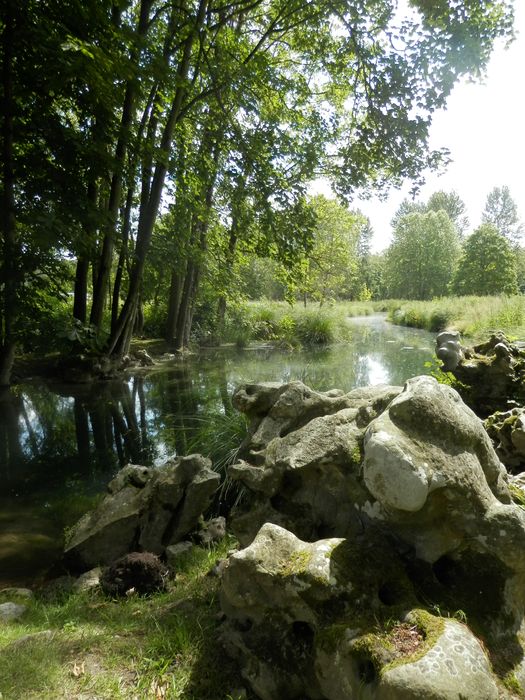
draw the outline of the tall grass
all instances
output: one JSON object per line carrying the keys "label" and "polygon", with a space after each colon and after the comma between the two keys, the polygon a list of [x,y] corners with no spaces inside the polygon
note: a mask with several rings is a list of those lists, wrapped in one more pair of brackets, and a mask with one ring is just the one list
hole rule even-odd
{"label": "tall grass", "polygon": [[476,339],[486,336],[490,331],[501,330],[513,337],[525,337],[525,297],[520,295],[514,296],[483,296],[447,297],[426,301],[389,300],[389,319],[396,324],[422,328],[436,333],[444,328],[458,330],[462,335]]}
{"label": "tall grass", "polygon": [[[326,345],[344,341],[350,335],[346,319],[350,314],[345,303],[320,307],[316,304],[311,304],[306,307],[298,304],[292,306],[284,302],[257,301],[247,304],[241,311],[237,310],[227,319],[225,340],[243,346],[252,342],[268,342],[289,347],[316,345]],[[359,315],[373,312],[372,306],[368,307],[363,303],[359,305]]]}

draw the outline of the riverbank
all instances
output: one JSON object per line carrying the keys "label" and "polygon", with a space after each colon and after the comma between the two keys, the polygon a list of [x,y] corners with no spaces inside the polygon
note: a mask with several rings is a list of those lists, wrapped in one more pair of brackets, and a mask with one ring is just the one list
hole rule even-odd
{"label": "riverbank", "polygon": [[495,330],[501,330],[510,338],[525,338],[525,295],[514,296],[485,296],[445,297],[429,301],[417,301],[389,300],[385,302],[389,320],[396,324],[423,329],[433,332],[449,329],[457,330],[465,337],[474,342],[485,338]]}

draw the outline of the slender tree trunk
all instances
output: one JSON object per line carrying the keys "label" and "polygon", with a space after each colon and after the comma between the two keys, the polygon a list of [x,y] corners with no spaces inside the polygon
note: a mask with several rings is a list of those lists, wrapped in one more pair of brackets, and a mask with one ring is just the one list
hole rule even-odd
{"label": "slender tree trunk", "polygon": [[15,356],[16,340],[14,327],[17,315],[17,295],[18,291],[17,272],[19,261],[19,253],[16,232],[14,154],[14,123],[13,74],[15,18],[14,4],[12,0],[6,0],[3,12],[3,42],[2,80],[3,94],[2,155],[3,159],[2,176],[3,181],[2,214],[3,271],[4,285],[3,305],[0,310],[0,386],[9,386]]}
{"label": "slender tree trunk", "polygon": [[168,310],[166,330],[166,340],[170,343],[174,341],[176,333],[176,325],[182,289],[181,278],[180,274],[177,270],[172,270],[168,302]]}
{"label": "slender tree trunk", "polygon": [[89,262],[88,258],[84,256],[79,256],[77,260],[75,277],[74,292],[74,296],[73,317],[82,323],[86,323],[87,313],[87,292],[88,284]]}
{"label": "slender tree trunk", "polygon": [[[234,259],[237,240],[238,220],[236,217],[232,221],[229,237],[227,254],[225,261],[225,270],[230,271],[232,267]],[[227,306],[227,302],[225,293],[222,293],[219,297],[217,307],[217,325],[219,329],[223,328],[225,320],[225,315]]]}
{"label": "slender tree trunk", "polygon": [[[109,221],[103,240],[97,275],[93,290],[93,299],[90,318],[90,322],[99,329],[102,321],[106,296],[109,284],[119,209],[121,204],[121,197],[124,172],[124,167],[129,139],[130,128],[134,118],[137,92],[137,83],[135,79],[130,79],[127,84],[124,99],[119,134],[115,150],[113,172],[111,179],[108,206],[108,217]],[[142,0],[140,7],[140,12],[137,33],[139,42],[145,35],[149,24],[149,14],[153,0]],[[131,53],[130,61],[133,65],[140,59],[140,50],[134,49]]]}
{"label": "slender tree trunk", "polygon": [[174,343],[176,350],[182,350],[184,346],[184,339],[186,326],[190,308],[195,266],[190,259],[187,263],[186,272],[179,305]]}
{"label": "slender tree trunk", "polygon": [[187,91],[186,82],[189,74],[193,45],[198,32],[205,19],[208,0],[200,0],[194,31],[186,39],[177,75],[177,87],[168,118],[165,125],[160,145],[160,154],[156,164],[147,202],[142,206],[140,212],[134,263],[131,271],[129,288],[127,297],[108,343],[108,353],[121,356],[129,351],[129,344],[131,340],[132,324],[136,311],[137,301],[140,290],[147,253],[149,249],[154,225],[156,220],[168,167],[168,155],[172,144],[175,127],[180,117],[182,103]]}

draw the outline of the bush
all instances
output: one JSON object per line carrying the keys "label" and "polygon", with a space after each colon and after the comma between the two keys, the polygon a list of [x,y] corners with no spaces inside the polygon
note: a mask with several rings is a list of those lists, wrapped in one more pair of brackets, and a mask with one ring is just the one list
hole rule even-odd
{"label": "bush", "polygon": [[296,323],[296,335],[301,343],[307,345],[327,345],[334,342],[336,338],[336,333],[333,320],[327,315],[317,312],[305,313],[299,317]]}
{"label": "bush", "polygon": [[430,315],[428,330],[432,332],[439,332],[447,328],[453,319],[453,315],[450,310],[438,308],[433,310]]}
{"label": "bush", "polygon": [[152,302],[148,302],[144,304],[143,312],[144,318],[143,332],[146,337],[151,338],[164,338],[166,334],[167,308],[165,304],[155,304]]}

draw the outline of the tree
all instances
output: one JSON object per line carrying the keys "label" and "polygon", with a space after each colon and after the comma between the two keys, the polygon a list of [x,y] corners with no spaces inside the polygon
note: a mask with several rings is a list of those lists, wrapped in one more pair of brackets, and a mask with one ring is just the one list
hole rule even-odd
{"label": "tree", "polygon": [[359,234],[364,222],[362,215],[351,212],[336,201],[328,199],[321,194],[312,199],[311,206],[315,214],[316,220],[311,248],[303,260],[303,274],[299,292],[306,303],[308,296],[322,304],[327,301],[350,297],[355,286],[358,272],[357,253],[357,245]]}
{"label": "tree", "polygon": [[456,227],[462,237],[469,224],[468,216],[466,214],[466,205],[455,191],[448,192],[442,191],[437,191],[431,195],[426,205],[427,211],[433,211],[437,212],[441,210],[446,212],[452,222]]}
{"label": "tree", "polygon": [[454,293],[460,295],[482,295],[513,294],[517,293],[517,283],[515,261],[515,257],[509,243],[492,224],[482,224],[465,242],[464,249],[452,285]]}
{"label": "tree", "polygon": [[394,231],[394,240],[387,253],[385,274],[390,297],[425,300],[446,294],[448,285],[452,277],[460,251],[458,235],[454,226],[444,211],[439,212],[415,213],[402,217]]}
{"label": "tree", "polygon": [[371,260],[371,244],[374,233],[369,217],[363,217],[363,223],[359,231],[356,247],[357,269],[356,288],[354,294],[356,298],[363,300],[371,298],[372,279],[370,258]]}
{"label": "tree", "polygon": [[482,215],[482,221],[488,224],[492,224],[499,232],[503,236],[511,243],[515,245],[519,244],[521,240],[523,232],[523,225],[519,220],[517,206],[511,196],[509,188],[506,186],[500,187],[494,187],[487,197],[484,211]]}

